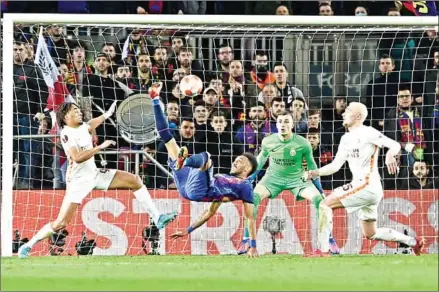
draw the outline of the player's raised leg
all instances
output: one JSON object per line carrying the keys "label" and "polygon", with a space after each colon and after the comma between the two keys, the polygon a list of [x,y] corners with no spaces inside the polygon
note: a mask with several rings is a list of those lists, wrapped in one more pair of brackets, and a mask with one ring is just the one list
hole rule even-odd
{"label": "player's raised leg", "polygon": [[162,87],[162,83],[154,83],[149,90],[149,94],[152,100],[153,104],[153,110],[155,118],[157,131],[160,137],[164,142],[169,156],[171,160],[177,160],[181,149],[176,142],[169,128],[169,124],[166,116],[162,108],[160,98],[160,94]]}
{"label": "player's raised leg", "polygon": [[162,229],[167,225],[174,220],[178,213],[174,212],[161,214],[160,213],[154,203],[149,192],[142,182],[140,178],[136,175],[132,174],[128,172],[117,170],[108,188],[109,189],[132,189],[135,196],[139,201],[146,209],[148,213],[152,218],[158,229]]}
{"label": "player's raised leg", "polygon": [[64,229],[68,225],[72,218],[75,214],[79,204],[71,202],[67,199],[65,199],[62,205],[59,213],[56,220],[48,223],[41,228],[30,240],[19,248],[18,253],[18,258],[27,258],[31,250],[36,243],[49,237],[58,231]]}

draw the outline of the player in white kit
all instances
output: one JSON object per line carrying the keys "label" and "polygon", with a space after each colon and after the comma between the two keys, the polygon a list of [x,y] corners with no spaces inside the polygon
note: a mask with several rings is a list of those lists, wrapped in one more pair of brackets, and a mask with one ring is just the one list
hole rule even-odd
{"label": "player in white kit", "polygon": [[365,105],[357,102],[351,102],[343,115],[343,125],[350,131],[342,136],[337,154],[333,162],[319,169],[310,171],[306,175],[306,179],[330,175],[338,171],[347,160],[353,177],[351,182],[334,190],[330,195],[326,197],[319,207],[320,214],[319,221],[318,239],[320,247],[312,256],[330,256],[328,240],[333,228],[332,220],[333,216],[333,209],[344,208],[349,212],[358,211],[363,234],[367,239],[400,242],[412,247],[415,254],[420,255],[425,242],[423,238],[414,238],[389,228],[377,228],[376,222],[378,205],[383,197],[383,190],[379,173],[377,160],[380,148],[384,147],[389,148],[386,154],[386,164],[390,175],[399,172],[395,156],[399,153],[401,148],[400,144],[371,127],[363,125],[368,113]]}
{"label": "player in white kit", "polygon": [[152,200],[151,196],[139,177],[128,172],[112,169],[98,169],[95,163],[94,156],[103,149],[116,144],[115,141],[107,140],[98,146],[93,146],[92,136],[91,132],[104,122],[104,120],[113,115],[116,107],[116,102],[114,102],[108,111],[104,114],[86,123],[82,122],[82,114],[78,106],[73,103],[66,103],[60,106],[57,112],[57,122],[60,128],[62,128],[61,135],[62,144],[68,159],[67,184],[65,196],[60,211],[56,220],[47,224],[27,243],[20,247],[17,255],[21,258],[26,258],[35,244],[67,226],[85,197],[94,189],[100,190],[115,189],[132,189],[135,196],[146,209],[156,225],[159,229],[163,228],[176,218],[177,214],[176,212],[160,214]]}

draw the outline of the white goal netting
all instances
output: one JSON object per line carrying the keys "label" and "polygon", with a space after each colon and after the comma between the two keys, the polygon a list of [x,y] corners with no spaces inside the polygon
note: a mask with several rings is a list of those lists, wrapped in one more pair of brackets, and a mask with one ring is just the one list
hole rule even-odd
{"label": "white goal netting", "polygon": [[[165,94],[163,98],[169,122],[179,143],[188,146],[191,152],[209,151],[212,155],[216,172],[228,172],[234,157],[246,150],[258,154],[262,138],[276,132],[275,119],[279,109],[291,110],[295,120],[295,132],[309,139],[317,165],[322,166],[332,161],[343,133],[341,115],[350,101],[362,101],[369,109],[368,123],[404,145],[400,158],[400,171],[397,177],[388,175],[381,156],[379,163],[385,195],[379,210],[379,225],[426,237],[428,252],[437,251],[438,227],[438,107],[439,38],[434,27],[360,26],[268,26],[264,27],[191,25],[80,25],[59,23],[14,25],[13,42],[3,46],[13,46],[13,54],[2,57],[14,59],[13,72],[2,73],[13,74],[13,89],[13,96],[2,96],[4,103],[13,103],[13,113],[2,112],[13,124],[2,123],[2,130],[13,125],[13,137],[1,135],[3,139],[13,139],[13,152],[2,152],[2,158],[14,156],[12,165],[2,163],[2,169],[13,169],[12,226],[9,230],[15,243],[30,237],[46,223],[57,216],[65,191],[66,156],[61,147],[56,126],[52,124],[51,114],[65,100],[72,98],[82,109],[86,120],[101,114],[97,107],[108,109],[114,100],[122,101],[132,93],[146,93],[152,82],[163,81]],[[241,203],[224,204],[209,222],[186,238],[175,241],[166,236],[175,230],[187,227],[206,210],[207,204],[186,201],[180,197],[172,180],[143,154],[145,150],[167,168],[167,155],[161,140],[145,145],[133,145],[123,140],[111,123],[106,123],[96,131],[96,140],[112,139],[118,141],[118,146],[95,157],[98,167],[115,168],[138,174],[154,197],[161,211],[177,210],[181,214],[161,235],[156,248],[153,239],[148,240],[149,216],[130,191],[94,191],[84,202],[66,230],[34,248],[35,255],[77,254],[75,245],[90,239],[97,240],[94,254],[135,255],[156,251],[162,254],[235,254],[243,233]],[[290,193],[285,192],[278,197],[261,203],[258,216],[259,253],[272,253],[274,239],[278,253],[302,253],[316,246],[316,214],[313,206],[305,201],[297,202]],[[334,235],[343,253],[387,253],[404,252],[404,247],[373,242],[363,238],[356,214],[335,211]],[[194,98],[183,96],[179,90],[179,80],[188,73],[200,76],[206,88],[215,89]],[[351,176],[346,164],[339,172],[321,180],[327,192],[350,181]],[[273,236],[264,228],[264,220],[282,219],[281,230]],[[47,49],[51,57],[40,54],[35,58],[37,51]],[[3,189],[3,196],[10,194]]]}

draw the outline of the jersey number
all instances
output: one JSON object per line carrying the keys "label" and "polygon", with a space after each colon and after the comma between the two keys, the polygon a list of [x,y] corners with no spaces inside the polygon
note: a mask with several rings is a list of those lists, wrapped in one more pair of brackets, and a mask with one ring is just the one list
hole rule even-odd
{"label": "jersey number", "polygon": [[[413,5],[415,9],[417,9],[420,13],[425,14],[427,14],[429,11],[427,5],[426,6],[426,1],[413,1]],[[418,7],[419,5],[419,9]]]}
{"label": "jersey number", "polygon": [[352,184],[350,182],[349,184],[343,185],[342,189],[344,190],[342,191],[347,191],[353,188]]}

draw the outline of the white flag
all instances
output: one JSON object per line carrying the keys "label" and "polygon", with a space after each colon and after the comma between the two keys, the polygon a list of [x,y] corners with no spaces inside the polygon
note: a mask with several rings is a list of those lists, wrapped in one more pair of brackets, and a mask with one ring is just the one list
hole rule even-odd
{"label": "white flag", "polygon": [[56,82],[60,74],[50,54],[45,40],[43,36],[43,29],[41,26],[35,58],[35,62],[38,66],[42,72],[45,82],[48,87],[53,90],[55,81]]}

